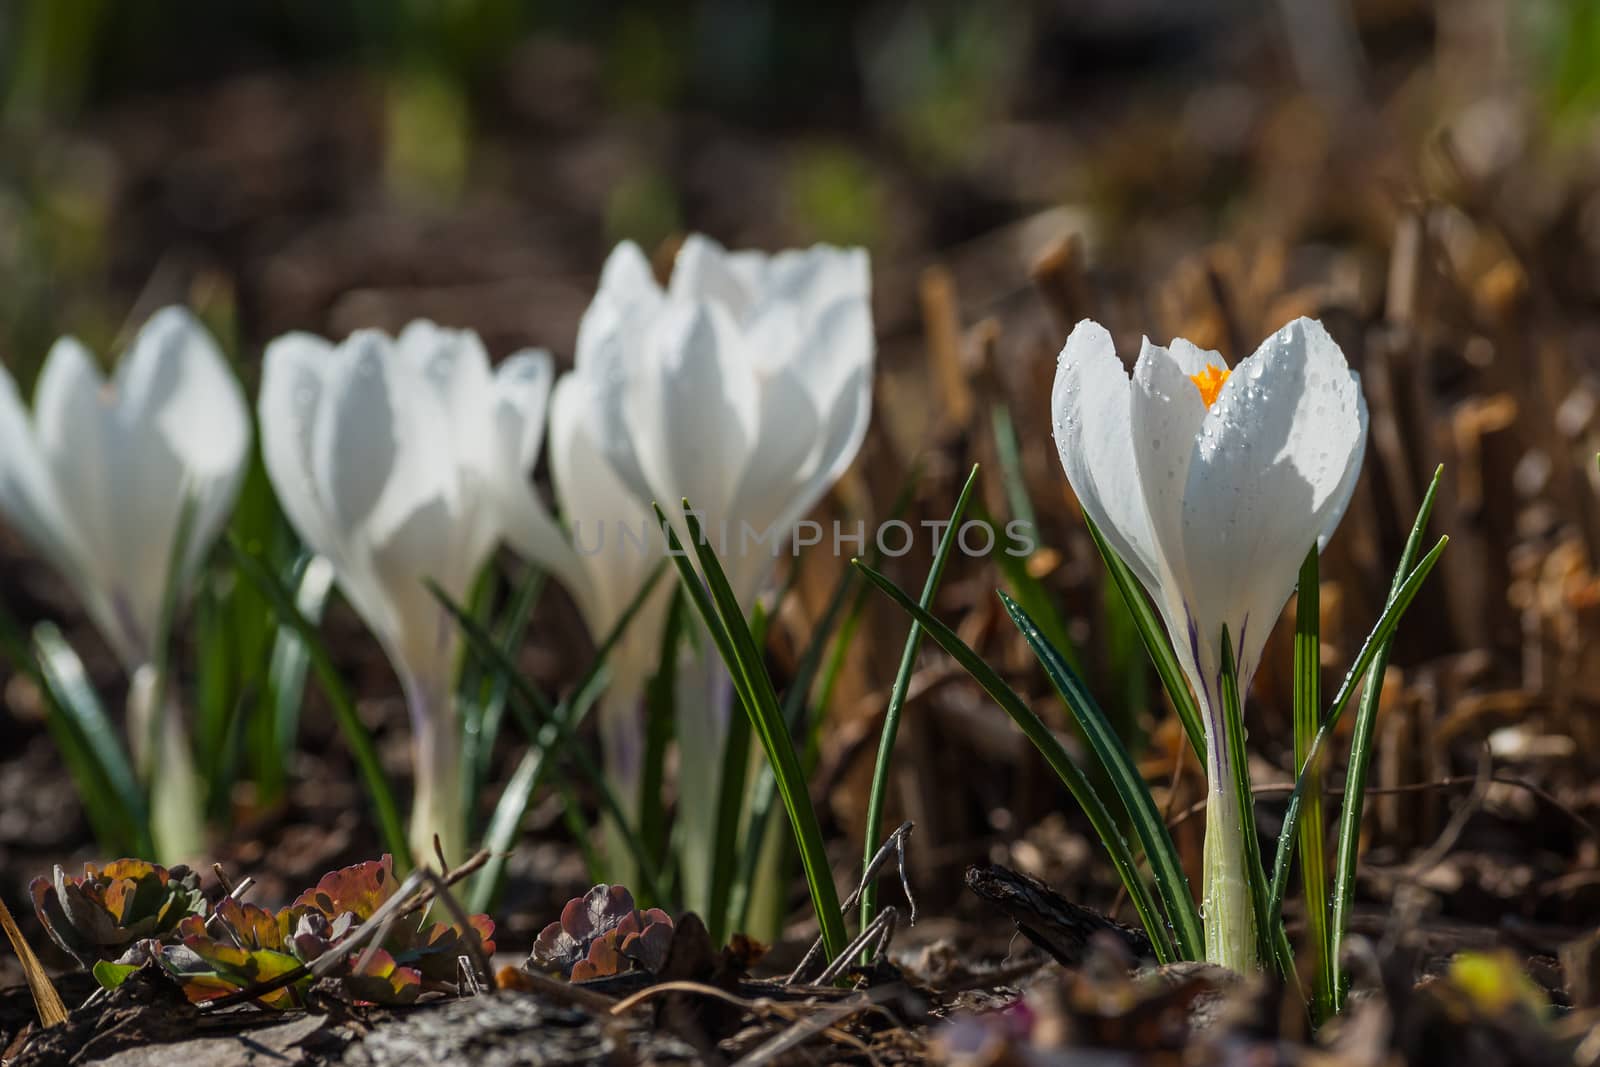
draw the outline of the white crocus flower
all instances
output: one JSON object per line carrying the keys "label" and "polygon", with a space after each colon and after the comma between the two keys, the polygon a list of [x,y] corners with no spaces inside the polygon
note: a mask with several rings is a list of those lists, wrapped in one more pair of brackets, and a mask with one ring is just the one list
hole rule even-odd
{"label": "white crocus flower", "polygon": [[579,328],[576,369],[612,389],[599,411],[605,421],[602,439],[621,477],[641,500],[658,501],[671,516],[688,497],[722,551],[735,591],[748,611],[781,546],[855,458],[870,419],[874,350],[867,255],[860,249],[815,248],[777,253],[729,252],[698,234],[686,240],[665,291],[657,284],[641,251],[630,242],[619,245],[606,263],[597,293]]}
{"label": "white crocus flower", "polygon": [[[561,377],[550,399],[549,433],[550,473],[557,506],[569,533],[564,536],[525,481],[533,462],[513,472],[522,485],[508,519],[507,540],[515,549],[557,575],[573,597],[596,644],[611,633],[664,556],[664,545],[652,508],[638,499],[612,466],[601,438],[607,391],[604,384],[576,370]],[[647,683],[659,665],[663,627],[673,587],[669,577],[659,581],[606,658],[608,685],[599,705],[599,724],[607,779],[626,816],[638,824],[645,732],[643,703]],[[607,820],[607,852],[612,880],[627,883],[636,875],[617,827]]]}
{"label": "white crocus flower", "polygon": [[1152,596],[1199,704],[1205,728],[1209,788],[1203,897],[1208,960],[1242,971],[1254,966],[1256,941],[1242,852],[1248,826],[1231,787],[1221,704],[1221,638],[1225,626],[1235,647],[1241,695],[1248,688],[1268,636],[1294,588],[1300,565],[1311,546],[1324,547],[1344,512],[1357,480],[1366,441],[1367,412],[1358,377],[1319,322],[1299,318],[1277,332],[1230,372],[1222,357],[1179,339],[1166,349],[1145,340],[1131,379],[1105,328],[1089,320],[1078,323],[1062,351],[1052,398],[1056,442],[1064,468],[1083,508]]}
{"label": "white crocus flower", "polygon": [[460,604],[503,532],[505,470],[530,466],[542,436],[551,369],[548,359],[528,354],[506,362],[493,372],[477,335],[417,321],[396,339],[377,331],[359,330],[337,346],[309,334],[292,333],[270,343],[265,354],[260,403],[264,459],[285,514],[308,546],[331,563],[341,592],[377,636],[402,684],[413,728],[415,782],[410,846],[420,863],[432,854],[436,834],[450,863],[462,859],[465,827],[459,715],[454,686],[460,639],[455,622],[426,586],[430,580]]}
{"label": "white crocus flower", "polygon": [[[154,728],[153,679],[163,653],[159,645],[164,599],[169,583],[184,596],[232,510],[246,468],[250,444],[249,412],[239,385],[212,337],[189,312],[172,306],[153,315],[107,380],[83,344],[65,337],[52,348],[37,382],[31,419],[11,375],[0,366],[0,511],[64,576],[130,675],[129,741],[143,773],[154,776],[153,827],[162,856],[190,859],[202,846],[198,784],[179,713],[170,701],[156,753],[146,744]],[[168,575],[186,507],[191,515],[177,576]]]}
{"label": "white crocus flower", "polygon": [[[579,327],[576,372],[603,385],[598,437],[615,472],[641,502],[657,502],[681,526],[680,503],[685,497],[697,509],[744,611],[750,612],[778,554],[801,520],[844,472],[859,450],[870,416],[874,352],[868,262],[865,250],[824,247],[770,254],[726,251],[709,239],[691,235],[678,255],[668,287],[659,286],[642,252],[630,242],[619,245],[606,262],[597,292]],[[678,699],[680,764],[679,801],[688,853],[684,868],[692,903],[710,866],[710,834],[729,705],[726,675],[710,663],[697,692]]]}

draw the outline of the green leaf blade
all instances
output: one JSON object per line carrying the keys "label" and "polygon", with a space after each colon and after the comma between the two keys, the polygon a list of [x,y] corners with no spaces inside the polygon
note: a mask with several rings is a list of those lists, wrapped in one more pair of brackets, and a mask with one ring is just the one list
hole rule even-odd
{"label": "green leaf blade", "polygon": [[1085,523],[1108,570],[1131,615],[1136,628],[1179,717],[1181,723],[1202,766],[1206,763],[1204,726],[1198,705],[1172,647],[1166,629],[1147,599],[1142,586],[1128,565],[1118,556],[1092,521],[1085,515]]}
{"label": "green leaf blade", "polygon": [[1313,967],[1312,1014],[1318,1024],[1332,1015],[1334,1000],[1333,948],[1329,935],[1328,889],[1325,850],[1326,833],[1321,772],[1306,762],[1321,718],[1320,675],[1320,560],[1314,544],[1303,562],[1298,581],[1293,660],[1293,733],[1296,773],[1308,775],[1298,841],[1302,887]]}
{"label": "green leaf blade", "polygon": [[[864,866],[870,864],[881,843],[890,769],[901,717],[923,636],[922,627],[913,619],[907,635],[885,712],[869,795],[864,832]],[[976,484],[979,468],[975,463],[967,477],[936,550],[918,604],[925,611],[930,609],[952,550],[957,540],[961,519]],[[878,904],[878,879],[870,879],[865,886],[860,902],[862,928],[866,928],[876,917]]]}
{"label": "green leaf blade", "polygon": [[761,656],[726,576],[704,536],[696,513],[685,499],[683,511],[692,549],[705,577],[704,585],[684,554],[681,541],[658,504],[656,512],[668,541],[668,554],[679,568],[682,579],[731,672],[741,703],[773,769],[794,834],[829,960],[837,958],[846,945],[845,931],[820,826],[795,749]]}
{"label": "green leaf blade", "polygon": [[1177,958],[1173,938],[1156,903],[1149,884],[1135,862],[1130,849],[1117,824],[1090,782],[1049,728],[1005,682],[953,630],[926,611],[886,577],[856,559],[854,564],[869,581],[921,624],[927,634],[961,665],[1014,721],[1063,782],[1079,804],[1106,849],[1161,962],[1172,962]]}
{"label": "green leaf blade", "polygon": [[1185,960],[1205,959],[1204,931],[1178,853],[1149,789],[1108,718],[1064,658],[1046,639],[1024,609],[1002,591],[1001,601],[1084,734],[1126,810],[1135,833],[1151,866],[1155,885],[1173,929],[1177,954]]}

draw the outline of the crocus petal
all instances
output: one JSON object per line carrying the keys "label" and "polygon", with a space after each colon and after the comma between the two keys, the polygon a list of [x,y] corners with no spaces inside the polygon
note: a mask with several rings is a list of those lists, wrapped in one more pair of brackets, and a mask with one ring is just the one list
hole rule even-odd
{"label": "crocus petal", "polygon": [[596,296],[612,306],[635,308],[647,313],[656,309],[664,299],[664,291],[657,281],[648,258],[635,242],[625,241],[618,244],[603,265]]}
{"label": "crocus petal", "polygon": [[693,234],[686,238],[676,257],[668,288],[668,295],[673,301],[714,303],[720,305],[736,322],[743,319],[757,297],[760,275],[764,273],[765,257],[754,257],[747,254],[741,259],[734,258],[718,243],[702,235]]}
{"label": "crocus petal", "polygon": [[327,381],[336,361],[332,344],[307,333],[291,333],[273,340],[265,350],[258,405],[264,463],[281,508],[298,534],[311,550],[337,563],[341,540],[331,511],[319,492],[313,471],[312,445],[319,412],[327,396]]}
{"label": "crocus petal", "polygon": [[23,403],[14,379],[4,367],[0,365],[0,509],[24,537],[64,573],[73,574],[80,569],[85,550],[77,531],[64,519],[51,476],[38,450],[30,417]]}
{"label": "crocus petal", "polygon": [[371,546],[372,569],[392,616],[387,633],[381,633],[393,647],[389,650],[401,661],[399,665],[429,679],[449,679],[457,633],[454,621],[429,591],[427,581],[435,582],[456,603],[464,602],[470,577],[463,581],[462,574],[474,575],[484,560],[451,558],[452,539],[457,533],[457,520],[443,496],[434,496],[408,512],[403,521]]}
{"label": "crocus petal", "polygon": [[759,401],[754,373],[743,356],[735,324],[719,306],[676,304],[662,313],[650,335],[643,369],[628,380],[624,408],[633,429],[636,455],[654,496],[671,515],[685,496],[714,523],[737,518],[729,514],[729,505],[756,438]]}
{"label": "crocus petal", "polygon": [[[594,412],[602,402],[593,384],[580,374],[568,374],[557,384],[551,399],[550,452],[551,478],[576,547],[571,556],[578,564],[570,586],[593,638],[600,641],[616,624],[662,556],[663,544],[652,510],[642,504],[612,468],[596,438]],[[666,607],[670,600],[670,583],[661,581],[624,634],[610,661],[616,685],[629,690],[641,685],[655,666]]]}
{"label": "crocus petal", "polygon": [[[1213,623],[1229,623],[1238,649],[1242,682],[1248,682],[1267,636],[1289,596],[1305,553],[1326,534],[1328,516],[1343,509],[1354,483],[1349,474],[1362,457],[1366,431],[1366,411],[1360,389],[1341,352],[1318,324],[1297,319],[1271,337],[1230,378],[1209,413],[1195,446],[1183,500],[1183,533],[1190,593]],[[1237,560],[1249,560],[1248,573],[1241,575]]]}
{"label": "crocus petal", "polygon": [[[392,592],[375,572],[374,553],[384,540],[403,528],[412,513],[439,496],[433,479],[412,476],[413,471],[397,477],[401,441],[424,428],[407,420],[402,371],[392,356],[388,338],[373,331],[359,331],[340,346],[327,373],[310,441],[310,474],[318,496],[328,511],[329,559],[335,563],[340,590],[394,656],[402,645],[404,624]],[[387,495],[389,500],[381,529],[377,509]]]}
{"label": "crocus petal", "polygon": [[1059,457],[1081,506],[1112,548],[1160,603],[1159,582],[1160,566],[1133,446],[1131,384],[1126,368],[1117,353],[1108,330],[1087,318],[1076,325],[1062,350],[1052,393],[1053,422]]}
{"label": "crocus petal", "polygon": [[97,625],[129,668],[136,668],[153,656],[176,538],[186,499],[193,502],[192,522],[176,579],[181,596],[225,522],[241,482],[249,448],[249,422],[239,386],[214,342],[197,320],[183,310],[168,307],[148,320],[108,383],[91,356],[76,340],[64,338],[53,347],[39,378],[32,432],[13,385],[7,377],[0,433],[7,437],[11,508],[25,532],[65,572]]}
{"label": "crocus petal", "polygon": [[[94,537],[96,532],[109,529],[110,473],[105,464],[111,450],[103,440],[111,398],[89,351],[73,338],[63,338],[53,346],[40,373],[35,392],[35,425],[39,449],[57,489],[62,508],[82,536]],[[86,561],[92,567],[100,566],[97,550],[94,558]]]}
{"label": "crocus petal", "polygon": [[732,510],[759,533],[775,522],[792,500],[798,481],[817,466],[817,448],[825,417],[808,390],[801,374],[793,368],[784,368],[761,382],[758,421],[759,431],[737,490]]}
{"label": "crocus petal", "polygon": [[40,374],[36,391],[35,422],[39,450],[48,469],[65,524],[75,531],[83,546],[78,573],[71,576],[99,630],[128,668],[136,667],[152,655],[161,592],[164,587],[182,475],[181,465],[152,426],[123,426],[117,418],[115,390],[105,382],[87,349],[68,337],[54,345]]}
{"label": "crocus petal", "polygon": [[779,515],[776,525],[785,530],[793,530],[798,522],[814,508],[854,461],[865,438],[872,412],[871,366],[857,366],[826,409],[826,420],[820,431],[818,459],[810,473],[795,486],[790,501]]}
{"label": "crocus petal", "polygon": [[[135,597],[148,623],[154,625],[164,595],[166,560],[151,566],[154,555],[171,544],[186,496],[193,500],[193,516],[179,579],[186,588],[221,531],[237,497],[248,461],[251,429],[243,392],[214,339],[187,309],[170,307],[158,311],[142,328],[131,350],[118,362],[115,380],[120,428],[131,438],[157,433],[161,441],[122,450],[131,469],[119,482],[123,492],[118,514],[145,511],[147,528],[158,535],[146,543],[144,558],[122,558],[126,574],[148,578]],[[164,474],[151,456],[168,453],[175,463]]]}
{"label": "crocus petal", "polygon": [[[559,576],[569,588],[584,581],[583,571],[562,529],[539,498],[530,479],[543,442],[548,414],[552,411],[551,383],[553,368],[549,354],[539,349],[518,353],[501,364],[496,375],[496,414],[503,452],[508,456],[500,486],[506,540],[517,552]],[[597,408],[586,415],[598,424]],[[552,469],[556,454],[552,448]]]}
{"label": "crocus petal", "polygon": [[1171,610],[1179,619],[1184,617],[1184,606],[1172,601],[1173,592],[1184,592],[1183,579],[1190,565],[1184,556],[1183,523],[1183,493],[1197,438],[1207,414],[1207,407],[1193,378],[1209,364],[1226,366],[1221,356],[1180,340],[1167,347],[1153,345],[1146,337],[1134,373],[1131,410],[1133,457],[1137,466],[1150,523],[1158,583],[1167,590]]}
{"label": "crocus petal", "polygon": [[140,332],[132,348],[117,364],[115,382],[125,419],[132,423],[148,418],[157,424],[173,449],[182,458],[191,478],[230,481],[239,477],[249,449],[250,431],[243,391],[212,336],[192,313],[180,307],[167,307],[154,314]]}
{"label": "crocus petal", "polygon": [[497,392],[487,353],[475,331],[443,328],[427,320],[416,320],[406,326],[395,342],[402,358],[420,370],[422,387],[418,392],[419,402],[436,403],[443,414],[443,424],[453,441],[453,452],[458,464],[487,479],[497,475],[504,458],[499,442],[497,421],[484,419],[484,413],[496,406]]}
{"label": "crocus petal", "polygon": [[765,276],[764,300],[787,302],[797,307],[808,318],[818,316],[840,301],[870,299],[870,270],[868,256],[864,249],[855,248],[845,249],[824,245],[804,250],[786,250],[772,257]]}
{"label": "crocus petal", "polygon": [[516,353],[497,367],[494,381],[496,425],[501,438],[502,451],[525,477],[536,464],[544,437],[554,371],[550,353],[544,350],[530,349]]}
{"label": "crocus petal", "polygon": [[371,518],[391,479],[398,458],[405,401],[398,395],[397,374],[390,356],[388,339],[374,331],[359,331],[346,342],[326,379],[326,392],[314,428],[311,451],[312,475],[323,496],[338,535],[348,536]]}
{"label": "crocus petal", "polygon": [[639,349],[666,300],[641,250],[631,242],[623,242],[613,250],[602,270],[598,291],[579,324],[574,369],[606,385],[604,405],[598,410],[602,428],[600,436],[611,463],[637,494],[647,499],[652,493],[635,452],[628,418],[623,409],[625,381],[641,371]]}

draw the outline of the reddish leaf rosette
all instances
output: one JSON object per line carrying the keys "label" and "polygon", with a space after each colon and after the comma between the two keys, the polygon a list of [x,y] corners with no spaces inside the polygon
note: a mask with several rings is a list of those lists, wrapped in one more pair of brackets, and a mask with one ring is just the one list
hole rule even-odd
{"label": "reddish leaf rosette", "polygon": [[[181,914],[162,930],[142,919],[135,928],[153,935],[142,943],[141,958],[154,958],[179,982],[192,1002],[210,1001],[291,974],[341,948],[345,938],[373,916],[399,889],[390,855],[378,860],[353,865],[328,874],[286,908],[274,911],[230,898],[222,900],[209,918],[198,910]],[[470,916],[465,926],[401,917],[390,924],[380,944],[345,954],[324,976],[351,1002],[369,1004],[410,1004],[426,991],[455,993],[460,958],[494,953],[494,925],[487,915]],[[114,864],[104,872],[89,871],[111,890],[91,899],[73,882],[64,890],[35,888],[36,906],[87,917],[84,922],[90,934],[110,944],[122,918],[147,914],[143,893],[155,899],[154,884],[167,885],[144,870],[152,865],[126,868]],[[307,972],[281,988],[261,993],[256,1003],[277,1009],[302,1008],[315,979]],[[120,981],[129,967],[95,971],[104,984]],[[133,876],[132,888],[118,887],[116,875]],[[99,910],[86,906],[80,898],[96,900]],[[68,908],[54,905],[58,899],[68,900]]]}
{"label": "reddish leaf rosette", "polygon": [[52,879],[37,878],[29,885],[36,916],[54,942],[86,968],[101,960],[115,960],[138,940],[169,936],[185,917],[203,914],[205,906],[197,875],[182,865],[168,868],[140,860],[121,859],[100,867],[86,863],[83,878],[70,878],[61,866],[55,866]]}
{"label": "reddish leaf rosette", "polygon": [[637,910],[633,897],[626,887],[598,884],[582,897],[573,898],[563,907],[561,919],[548,925],[537,938],[528,964],[579,981],[619,974],[635,967],[652,973],[663,965],[674,927],[670,916],[660,909]]}

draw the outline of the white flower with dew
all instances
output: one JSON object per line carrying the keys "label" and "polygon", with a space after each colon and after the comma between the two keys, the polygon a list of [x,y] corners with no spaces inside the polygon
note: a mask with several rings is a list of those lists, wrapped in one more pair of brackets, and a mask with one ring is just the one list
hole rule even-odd
{"label": "white flower with dew", "polygon": [[1061,354],[1052,399],[1056,442],[1065,471],[1083,508],[1151,595],[1203,713],[1210,789],[1203,897],[1208,959],[1242,971],[1254,965],[1255,937],[1243,866],[1243,818],[1231,787],[1221,704],[1221,638],[1225,626],[1234,645],[1241,695],[1248,689],[1266,640],[1294,588],[1300,566],[1311,547],[1323,548],[1344,513],[1359,474],[1366,441],[1367,411],[1358,378],[1320,322],[1301,318],[1286,325],[1231,371],[1222,357],[1181,339],[1164,348],[1145,340],[1131,379],[1106,330],[1088,319],[1076,325]]}
{"label": "white flower with dew", "polygon": [[412,724],[415,778],[410,845],[419,860],[432,854],[435,833],[451,863],[463,857],[464,807],[460,777],[460,725],[453,684],[461,643],[456,623],[426,585],[431,581],[460,604],[503,533],[507,469],[527,469],[542,439],[551,368],[548,358],[526,353],[492,369],[477,335],[416,320],[395,339],[374,329],[357,331],[337,346],[304,332],[281,336],[267,347],[259,405],[265,462],[283,509],[303,541],[332,565],[341,592],[380,641],[405,691]]}

